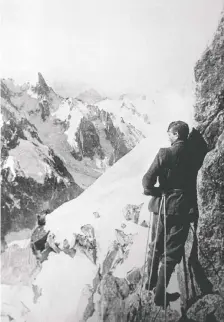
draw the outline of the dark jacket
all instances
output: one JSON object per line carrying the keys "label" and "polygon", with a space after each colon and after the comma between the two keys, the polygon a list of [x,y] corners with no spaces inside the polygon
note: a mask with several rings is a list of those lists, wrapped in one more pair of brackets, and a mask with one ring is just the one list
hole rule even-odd
{"label": "dark jacket", "polygon": [[[146,174],[144,176],[142,182],[145,194],[153,196],[151,203],[152,205],[155,199],[161,197],[162,193],[165,193],[167,197],[167,214],[177,214],[188,211],[192,205],[190,203],[190,194],[192,185],[191,165],[190,160],[191,156],[189,154],[187,143],[183,141],[179,140],[171,144],[171,147],[160,149]],[[158,178],[159,183],[159,187],[155,187]],[[155,209],[151,209],[149,204],[149,210],[155,212]]]}

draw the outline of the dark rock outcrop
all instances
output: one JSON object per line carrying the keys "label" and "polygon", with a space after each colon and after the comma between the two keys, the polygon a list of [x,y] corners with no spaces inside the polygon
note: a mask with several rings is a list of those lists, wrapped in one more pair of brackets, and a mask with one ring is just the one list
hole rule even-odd
{"label": "dark rock outcrop", "polygon": [[114,153],[113,160],[110,161],[110,165],[111,165],[129,152],[129,150],[125,143],[124,136],[122,132],[117,128],[114,125],[112,119],[110,115],[108,115],[107,121],[107,125],[105,129],[106,137],[109,140],[111,144],[114,149]]}
{"label": "dark rock outcrop", "polygon": [[222,17],[212,43],[210,47],[205,51],[201,59],[197,63],[195,68],[196,90],[195,120],[198,122],[198,128],[205,138],[211,149],[215,147],[217,141],[224,129],[224,53],[224,15]]}
{"label": "dark rock outcrop", "polygon": [[224,318],[223,311],[224,313],[223,306],[223,299],[221,296],[214,294],[209,294],[200,299],[195,303],[192,306],[188,311],[187,313],[187,317],[190,321],[205,322],[213,322],[211,321],[218,322],[223,322]]}
{"label": "dark rock outcrop", "polygon": [[76,133],[76,140],[78,144],[79,149],[78,152],[73,151],[73,156],[79,160],[81,160],[85,157],[87,157],[91,159],[96,155],[103,159],[104,155],[104,154],[103,150],[100,144],[100,139],[95,127],[93,123],[85,117],[84,116],[81,120],[79,127]]}
{"label": "dark rock outcrop", "polygon": [[78,250],[79,250],[85,254],[94,264],[96,264],[97,256],[97,248],[95,235],[94,228],[90,225],[88,224],[81,227],[81,230],[83,234],[76,234],[75,237],[75,241],[73,246],[72,247],[75,251]]}
{"label": "dark rock outcrop", "polygon": [[44,78],[40,72],[38,74],[38,82],[35,88],[35,92],[39,95],[41,96],[45,96],[49,94],[50,90],[50,89],[47,84]]}
{"label": "dark rock outcrop", "polygon": [[41,117],[44,122],[48,119],[51,113],[51,111],[53,100],[53,95],[51,94],[54,94],[53,90],[48,86],[44,78],[41,73],[38,73],[38,82],[35,87],[32,87],[33,92],[37,94],[39,98],[39,106],[41,114]]}
{"label": "dark rock outcrop", "polygon": [[196,108],[196,113],[201,114],[203,118],[196,117],[205,139],[208,143],[211,150],[206,156],[202,167],[198,177],[198,195],[199,217],[198,237],[200,246],[199,251],[199,259],[208,277],[214,288],[224,294],[224,251],[223,247],[224,225],[224,182],[223,178],[224,168],[224,142],[223,138],[224,132],[224,80],[223,76],[224,72],[224,15],[219,24],[218,30],[210,47],[203,56],[196,66],[196,81],[200,84],[197,88],[196,95],[197,99]]}
{"label": "dark rock outcrop", "polygon": [[142,271],[138,268],[134,269],[132,271],[128,272],[127,277],[127,279],[130,284],[130,286],[131,284],[133,288],[135,288],[137,284],[138,284],[142,277],[141,272]]}
{"label": "dark rock outcrop", "polygon": [[205,157],[203,164],[199,172],[197,180],[197,188],[199,217],[198,224],[192,225],[185,248],[185,257],[181,265],[181,271],[179,275],[183,306],[186,311],[185,321],[224,321],[224,249],[223,245],[224,227],[224,115],[224,14],[221,19],[215,36],[211,45],[205,52],[195,67],[196,91],[195,119],[197,122],[197,129],[201,132],[209,147],[209,151]]}

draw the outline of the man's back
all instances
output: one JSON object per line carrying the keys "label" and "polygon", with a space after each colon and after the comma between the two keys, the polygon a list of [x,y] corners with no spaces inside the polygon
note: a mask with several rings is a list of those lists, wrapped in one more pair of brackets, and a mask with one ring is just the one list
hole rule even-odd
{"label": "man's back", "polygon": [[162,160],[161,167],[161,172],[159,175],[159,181],[162,191],[166,192],[173,189],[179,189],[186,190],[188,185],[188,175],[191,170],[190,167],[189,156],[186,143],[183,141],[176,141],[171,147],[162,149],[160,150]]}
{"label": "man's back", "polygon": [[[190,157],[188,153],[187,144],[183,141],[179,140],[174,143],[168,148],[161,148],[155,158],[152,164],[147,172],[143,178],[143,186],[145,191],[150,195],[156,196],[161,195],[162,192],[166,192],[173,189],[180,189],[184,190],[188,189],[189,184],[188,179],[190,170]],[[157,180],[158,177],[159,183],[159,189],[154,186]]]}

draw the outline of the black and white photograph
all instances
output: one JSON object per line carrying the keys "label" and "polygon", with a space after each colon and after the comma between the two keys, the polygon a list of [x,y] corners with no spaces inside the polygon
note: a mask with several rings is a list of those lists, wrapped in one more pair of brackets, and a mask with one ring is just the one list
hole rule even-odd
{"label": "black and white photograph", "polygon": [[1,0],[0,8],[1,149],[1,322],[224,322],[224,0]]}

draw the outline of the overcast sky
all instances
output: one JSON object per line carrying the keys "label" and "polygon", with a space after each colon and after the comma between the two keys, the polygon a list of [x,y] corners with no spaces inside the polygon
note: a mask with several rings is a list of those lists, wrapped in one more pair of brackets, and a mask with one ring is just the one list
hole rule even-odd
{"label": "overcast sky", "polygon": [[184,86],[189,87],[192,82],[192,70],[196,60],[209,43],[216,28],[223,8],[224,0],[2,0],[2,35],[1,39],[2,51],[2,77],[8,77],[15,78],[18,82],[27,81],[36,82],[38,70],[42,73],[46,80],[51,84],[55,82],[82,82],[90,84],[97,89],[109,92],[117,92],[133,91],[147,93],[156,89],[172,88],[178,90]]}

